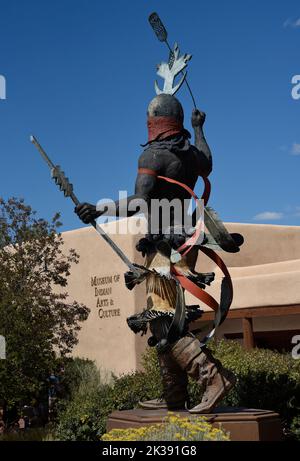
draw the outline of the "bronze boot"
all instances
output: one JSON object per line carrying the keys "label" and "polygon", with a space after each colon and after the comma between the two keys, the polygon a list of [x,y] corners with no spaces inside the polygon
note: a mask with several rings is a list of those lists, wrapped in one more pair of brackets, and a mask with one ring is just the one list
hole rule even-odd
{"label": "bronze boot", "polygon": [[170,353],[158,353],[159,362],[163,388],[163,398],[159,399],[155,399],[143,402],[139,402],[139,407],[150,410],[164,409],[169,410],[178,410],[185,409],[188,399],[187,385],[188,383],[187,373],[177,364]]}
{"label": "bronze boot", "polygon": [[225,396],[231,388],[235,385],[236,379],[235,375],[231,371],[224,369],[220,361],[215,359],[209,349],[205,347],[201,348],[199,340],[191,335],[187,335],[178,341],[172,349],[173,356],[181,368],[186,371],[189,376],[197,381],[205,390],[200,404],[191,409],[189,413],[210,413],[215,407]]}

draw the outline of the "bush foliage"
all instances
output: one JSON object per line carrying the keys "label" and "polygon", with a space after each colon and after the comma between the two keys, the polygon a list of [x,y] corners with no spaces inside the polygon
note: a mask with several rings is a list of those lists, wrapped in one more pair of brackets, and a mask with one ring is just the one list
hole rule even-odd
{"label": "bush foliage", "polygon": [[77,335],[82,322],[87,319],[89,312],[87,307],[74,301],[69,302],[66,288],[72,264],[78,263],[79,255],[72,249],[64,252],[63,239],[58,230],[61,224],[57,213],[50,222],[38,218],[33,210],[21,200],[14,198],[4,201],[0,196],[0,335],[4,336],[6,341],[6,360],[0,360],[0,400],[6,402],[7,408],[12,409],[23,403],[30,403],[32,399],[41,398],[47,393],[47,378],[54,364],[57,353],[63,356],[71,352],[73,347],[78,341]]}
{"label": "bush foliage", "polygon": [[[284,355],[269,350],[257,349],[246,351],[237,343],[232,341],[222,341],[209,344],[216,357],[220,359],[224,366],[235,372],[238,378],[238,383],[225,399],[222,405],[267,409],[278,412],[281,416],[284,423],[286,435],[299,436],[299,425],[300,391],[300,362],[293,359],[288,355]],[[112,378],[110,383],[101,382],[100,376],[98,380],[85,378],[72,392],[70,399],[62,404],[58,415],[57,436],[62,440],[98,440],[105,433],[105,429],[107,417],[112,411],[130,409],[136,407],[139,401],[148,399],[161,397],[162,393],[158,364],[155,349],[148,349],[145,354],[143,360],[144,371]],[[189,389],[192,405],[198,403],[201,398],[201,390],[197,384],[190,382]],[[82,368],[92,365],[82,362]],[[98,372],[94,365],[94,373]],[[83,371],[80,376],[85,376]]]}

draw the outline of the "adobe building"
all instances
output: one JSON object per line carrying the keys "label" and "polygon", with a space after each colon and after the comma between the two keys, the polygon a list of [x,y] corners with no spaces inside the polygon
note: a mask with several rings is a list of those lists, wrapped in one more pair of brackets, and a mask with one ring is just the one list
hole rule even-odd
{"label": "adobe building", "polygon": [[[217,337],[241,340],[247,349],[255,346],[273,348],[287,351],[292,349],[292,337],[300,333],[300,228],[296,226],[226,223],[227,229],[231,232],[239,232],[244,236],[245,242],[238,254],[220,253],[232,276],[234,288],[234,299],[226,320],[217,332]],[[146,304],[145,283],[130,291],[125,287],[124,280],[125,265],[91,226],[63,233],[65,249],[74,248],[80,254],[80,262],[72,267],[68,285],[69,297],[87,305],[91,310],[88,320],[82,324],[78,344],[73,351],[73,355],[95,360],[99,368],[119,374],[134,371],[140,367],[140,359],[147,343],[146,337],[134,335],[127,325],[126,318],[131,315],[142,310]],[[142,264],[143,260],[140,254],[135,250],[135,246],[145,229],[145,220],[138,218],[129,219],[102,226],[122,249],[131,261]],[[198,259],[196,270],[200,272],[215,271],[217,280],[206,290],[219,301],[221,273],[205,255],[201,254]],[[200,320],[192,325],[191,329],[199,328],[213,319],[214,314],[208,307],[201,305],[204,313]],[[137,224],[140,233],[135,235],[123,231],[130,221],[130,226]],[[197,300],[187,293],[186,298],[187,304],[198,304]],[[115,226],[124,226],[121,235]]]}

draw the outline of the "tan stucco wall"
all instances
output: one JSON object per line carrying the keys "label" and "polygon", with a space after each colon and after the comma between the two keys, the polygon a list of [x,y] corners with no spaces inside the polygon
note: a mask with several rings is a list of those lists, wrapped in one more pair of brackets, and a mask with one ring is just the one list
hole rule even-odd
{"label": "tan stucco wall", "polygon": [[[74,350],[74,355],[94,359],[102,369],[120,373],[128,372],[138,368],[141,354],[146,345],[146,338],[134,335],[129,329],[125,321],[128,316],[140,311],[145,307],[145,283],[131,291],[125,287],[123,275],[127,268],[92,228],[88,227],[63,233],[65,248],[75,248],[80,256],[80,263],[72,267],[68,287],[69,297],[85,304],[91,309],[90,317],[82,326],[79,336],[79,343]],[[232,274],[234,286],[234,297],[232,309],[247,307],[275,306],[300,303],[300,228],[295,226],[275,226],[251,224],[227,223],[226,226],[230,232],[241,232],[244,236],[245,242],[239,254],[220,253]],[[133,262],[142,264],[142,259],[134,246],[145,230],[145,221],[138,222],[141,229],[141,235],[121,235],[111,234],[111,236]],[[267,330],[290,329],[300,328],[300,317],[295,316],[270,319],[255,319],[254,324],[255,329]],[[95,296],[95,289],[91,284],[92,277],[112,277],[113,282],[99,285],[95,288],[111,288],[111,294]],[[240,321],[227,319],[218,332],[219,337],[226,332],[236,332],[241,331]],[[99,318],[98,300],[108,299],[109,306],[102,307],[105,310],[118,309],[119,315],[106,318]],[[204,272],[215,269],[214,265],[202,254],[198,259],[196,270]],[[219,295],[221,274],[216,270],[216,281],[208,290],[218,301]],[[193,304],[197,301],[187,294],[187,303]],[[108,224],[103,227],[111,232],[115,224]],[[130,218],[133,224],[135,218]],[[201,305],[204,310],[209,309]]]}
{"label": "tan stucco wall", "polygon": [[[128,372],[137,368],[142,345],[140,338],[132,333],[127,326],[126,317],[133,314],[139,309],[143,308],[143,291],[140,286],[137,290],[130,291],[125,287],[124,278],[125,266],[96,232],[93,228],[84,228],[63,233],[64,240],[66,249],[73,248],[80,254],[80,261],[78,265],[73,265],[68,285],[68,291],[70,298],[83,303],[89,307],[91,311],[88,320],[82,324],[82,328],[79,334],[79,342],[72,354],[94,360],[102,369],[119,373]],[[131,260],[138,258],[134,247],[134,239],[129,238],[125,235],[113,235],[114,240],[125,252]],[[118,310],[119,315],[101,319],[99,315],[100,308],[107,312],[114,309]],[[94,287],[91,282],[94,277],[103,278],[112,277],[112,283],[104,283]],[[97,296],[94,289],[111,289],[111,294]],[[108,306],[97,305],[97,300],[101,305],[101,301],[108,299]]]}
{"label": "tan stucco wall", "polygon": [[[242,234],[245,240],[239,253],[233,254],[220,252],[220,255],[228,267],[233,280],[234,296],[231,309],[237,309],[250,307],[281,306],[300,303],[300,227],[296,226],[263,225],[258,224],[225,223],[229,232],[238,232]],[[219,301],[220,286],[222,274],[218,268],[205,256],[201,254],[198,259],[196,269],[200,271],[213,270],[216,274],[216,281],[206,290]],[[196,303],[195,298],[188,294],[186,299],[190,303]],[[204,310],[210,310],[206,306],[202,306]]]}

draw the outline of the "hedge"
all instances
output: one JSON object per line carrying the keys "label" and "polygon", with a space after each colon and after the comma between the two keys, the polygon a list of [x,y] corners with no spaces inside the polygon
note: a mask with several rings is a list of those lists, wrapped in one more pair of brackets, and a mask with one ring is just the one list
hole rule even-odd
{"label": "hedge", "polygon": [[[278,412],[283,420],[285,436],[293,438],[300,438],[299,420],[300,409],[300,361],[294,360],[291,356],[264,349],[254,349],[246,352],[238,343],[232,341],[221,341],[217,343],[213,342],[209,345],[216,357],[220,359],[224,366],[235,372],[238,378],[238,383],[220,405],[267,409]],[[95,380],[91,383],[85,380],[73,391],[69,399],[60,403],[56,433],[57,437],[62,440],[99,440],[105,431],[107,416],[114,410],[123,410],[135,408],[139,401],[148,399],[161,397],[162,393],[159,371],[155,348],[147,350],[143,358],[144,371],[111,378],[109,383]],[[192,406],[201,400],[202,390],[196,383],[190,381],[189,388]],[[82,366],[87,366],[83,361]]]}

